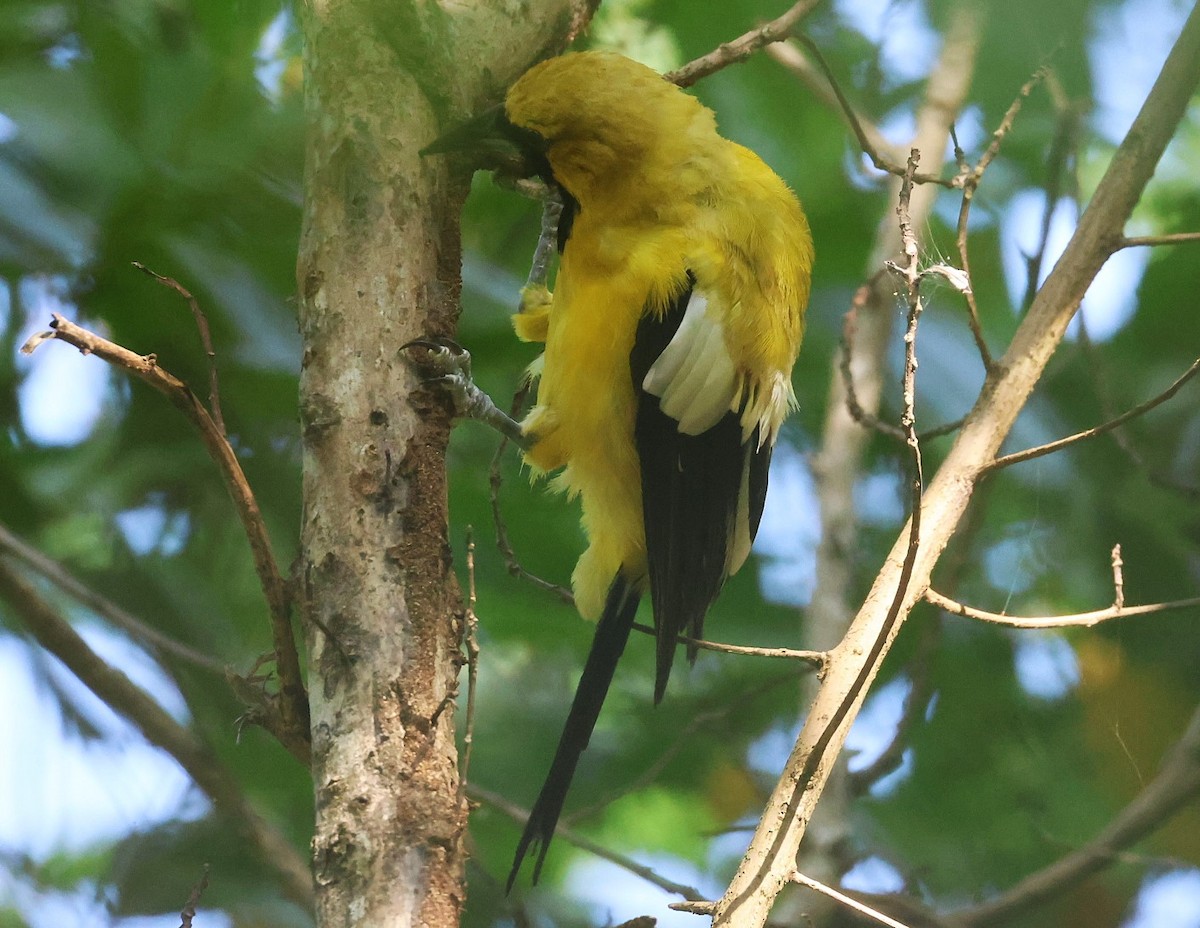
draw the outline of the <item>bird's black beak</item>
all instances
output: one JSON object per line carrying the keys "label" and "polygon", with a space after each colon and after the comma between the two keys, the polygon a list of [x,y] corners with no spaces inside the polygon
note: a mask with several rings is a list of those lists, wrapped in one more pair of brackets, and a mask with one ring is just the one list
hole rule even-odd
{"label": "bird's black beak", "polygon": [[450,129],[419,151],[420,156],[448,153],[460,153],[466,156],[476,170],[493,170],[506,176],[521,178],[545,174],[549,170],[545,155],[545,141],[535,132],[514,126],[508,119],[502,105],[498,105]]}

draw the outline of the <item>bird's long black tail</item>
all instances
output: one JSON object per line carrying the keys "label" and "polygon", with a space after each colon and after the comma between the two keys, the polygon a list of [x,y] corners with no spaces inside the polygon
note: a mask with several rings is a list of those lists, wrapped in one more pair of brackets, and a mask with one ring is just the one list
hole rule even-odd
{"label": "bird's long black tail", "polygon": [[587,746],[632,627],[640,596],[639,591],[619,574],[610,588],[605,606],[550,769],[518,844],[513,865],[506,884],[506,891],[511,890],[527,852],[535,845],[539,847],[532,879],[536,884],[580,756]]}

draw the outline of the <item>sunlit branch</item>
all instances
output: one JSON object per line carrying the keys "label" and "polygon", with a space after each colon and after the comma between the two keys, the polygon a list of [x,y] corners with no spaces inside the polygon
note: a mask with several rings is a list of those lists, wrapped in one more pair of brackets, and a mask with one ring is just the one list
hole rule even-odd
{"label": "sunlit branch", "polygon": [[790,876],[793,882],[821,893],[836,901],[840,904],[889,928],[909,928],[906,925],[865,904],[797,871]]}
{"label": "sunlit branch", "polygon": [[1137,247],[1150,247],[1200,242],[1200,232],[1185,232],[1159,235],[1124,237],[1119,238],[1112,248],[1113,252],[1126,248]]}
{"label": "sunlit branch", "polygon": [[996,624],[1025,629],[1045,629],[1078,626],[1089,627],[1108,620],[1178,610],[1200,606],[1200,597],[1160,603],[1133,606],[1117,605],[1094,611],[1073,614],[1053,616],[1023,617],[990,612],[965,605],[941,594],[931,588],[925,592],[925,599],[931,604],[952,614]]}

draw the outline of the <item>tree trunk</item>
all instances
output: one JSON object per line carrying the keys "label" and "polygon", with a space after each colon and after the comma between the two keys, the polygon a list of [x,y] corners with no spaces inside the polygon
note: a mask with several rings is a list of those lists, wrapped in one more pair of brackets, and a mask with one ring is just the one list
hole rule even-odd
{"label": "tree trunk", "polygon": [[358,0],[314,0],[304,5],[307,135],[304,221],[297,269],[302,340],[301,409],[304,447],[302,551],[296,577],[308,645],[316,818],[313,852],[319,926],[457,926],[463,903],[465,804],[460,794],[456,760],[453,699],[458,671],[461,601],[447,541],[445,449],[450,426],[446,408],[416,386],[397,349],[420,334],[453,335],[458,310],[460,257],[458,218],[470,177],[448,177],[443,158],[423,163],[416,152],[450,122],[499,99],[505,86],[532,62],[559,49],[586,18],[586,5],[555,0],[523,5],[523,18],[498,3],[459,4],[452,19],[435,4],[376,4]]}

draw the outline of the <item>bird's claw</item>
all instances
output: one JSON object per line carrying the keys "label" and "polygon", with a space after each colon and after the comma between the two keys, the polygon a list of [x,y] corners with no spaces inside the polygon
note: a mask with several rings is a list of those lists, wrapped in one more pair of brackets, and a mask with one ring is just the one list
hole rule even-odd
{"label": "bird's claw", "polygon": [[[423,375],[422,385],[441,389],[453,400],[457,416],[469,415],[478,389],[473,382],[471,368],[471,354],[452,339],[436,336],[412,339],[400,347],[400,352],[408,352],[409,363]],[[412,355],[413,349],[420,349],[427,353],[423,358]]]}

